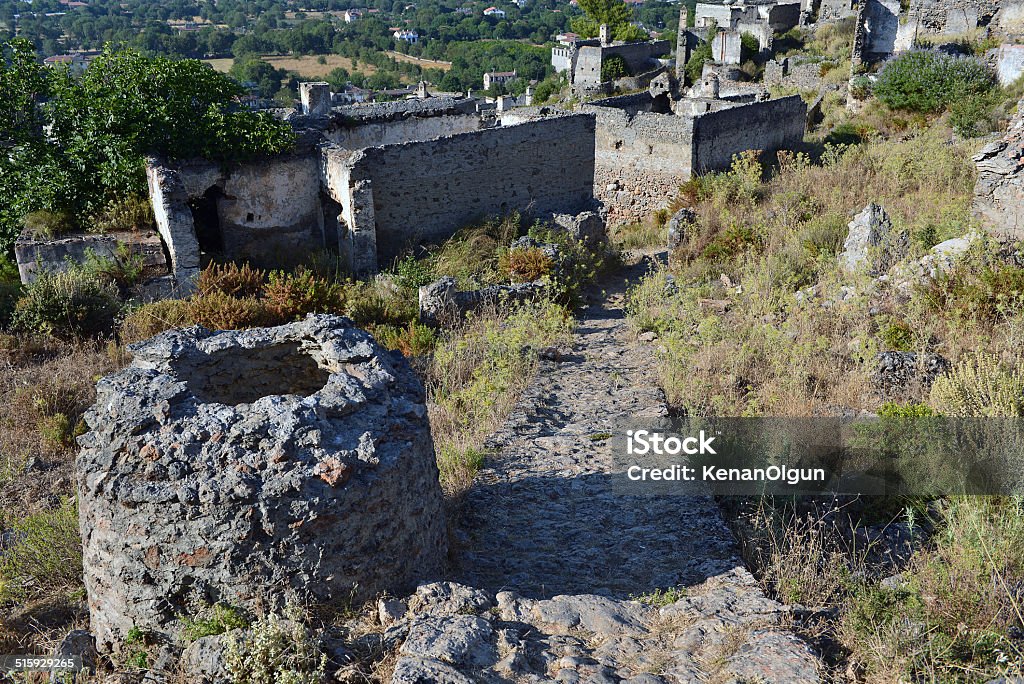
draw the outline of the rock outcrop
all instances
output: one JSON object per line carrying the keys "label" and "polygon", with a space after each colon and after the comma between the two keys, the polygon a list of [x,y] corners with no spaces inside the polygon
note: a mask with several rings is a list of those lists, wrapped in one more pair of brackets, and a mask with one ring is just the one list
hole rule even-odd
{"label": "rock outcrop", "polygon": [[973,212],[982,221],[989,233],[1001,238],[1019,239],[1024,236],[1024,114],[1019,103],[1018,112],[1001,139],[987,145],[973,158],[978,170],[978,177],[974,191]]}
{"label": "rock outcrop", "polygon": [[839,257],[841,267],[849,273],[866,270],[873,275],[879,275],[885,273],[896,263],[906,256],[909,250],[909,241],[906,235],[895,230],[885,210],[880,206],[872,203],[863,209],[848,225],[849,231],[844,244],[844,250]]}
{"label": "rock outcrop", "polygon": [[199,327],[165,333],[131,348],[135,359],[129,368],[99,381],[77,465],[85,576],[92,630],[100,652],[116,651],[132,628],[173,639],[179,629],[178,616],[193,613],[196,604],[222,602],[242,608],[272,608],[293,599],[306,603],[360,600],[381,591],[402,592],[439,574],[447,545],[441,492],[422,386],[401,355],[386,351],[344,317],[314,316],[277,328],[214,332]]}

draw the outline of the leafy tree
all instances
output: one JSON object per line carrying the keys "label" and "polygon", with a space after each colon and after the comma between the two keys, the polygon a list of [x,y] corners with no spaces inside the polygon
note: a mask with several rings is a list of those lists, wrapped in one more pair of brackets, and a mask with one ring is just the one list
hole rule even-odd
{"label": "leafy tree", "polygon": [[[37,111],[48,133],[44,136],[40,127],[23,126],[13,144],[0,159],[0,250],[8,249],[24,215],[39,209],[73,212],[82,223],[116,199],[146,192],[144,156],[152,154],[176,158],[205,157],[223,162],[286,150],[293,142],[291,127],[266,115],[238,109],[233,102],[243,92],[237,82],[200,61],[145,57],[133,51],[106,49],[81,76],[59,69],[35,71],[16,61],[5,62],[0,81],[3,85],[4,105],[15,101],[28,112]],[[24,46],[5,45],[5,55],[24,50]]]}
{"label": "leafy tree", "polygon": [[256,84],[260,96],[267,98],[273,97],[281,88],[283,79],[288,75],[284,70],[276,68],[258,56],[250,53],[240,58],[236,58],[229,72],[232,77],[242,83],[251,82]]}
{"label": "leafy tree", "polygon": [[629,75],[628,65],[624,59],[619,55],[611,55],[602,60],[601,69],[601,81],[609,81]]}
{"label": "leafy tree", "polygon": [[[621,0],[579,0],[579,6],[585,15],[585,20],[579,23],[579,27],[587,29],[590,36],[597,34],[597,28],[602,24],[606,24],[613,30],[624,24],[628,25],[632,17],[631,9]],[[574,23],[574,30],[578,25]]]}

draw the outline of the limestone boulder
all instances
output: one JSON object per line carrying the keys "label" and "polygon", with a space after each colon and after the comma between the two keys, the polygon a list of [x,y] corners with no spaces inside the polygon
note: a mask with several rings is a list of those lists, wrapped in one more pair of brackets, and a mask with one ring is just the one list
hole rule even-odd
{"label": "limestone boulder", "polygon": [[879,275],[885,273],[909,253],[909,241],[906,234],[895,230],[885,210],[879,205],[872,203],[863,209],[848,225],[849,231],[839,258],[841,267],[848,273],[866,271],[873,275]]}

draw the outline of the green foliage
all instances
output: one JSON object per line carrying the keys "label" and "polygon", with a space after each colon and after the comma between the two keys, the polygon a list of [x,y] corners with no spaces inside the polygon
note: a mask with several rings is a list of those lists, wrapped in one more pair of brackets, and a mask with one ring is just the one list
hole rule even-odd
{"label": "green foliage", "polygon": [[339,313],[345,305],[345,293],[342,285],[322,279],[307,269],[301,268],[292,274],[278,271],[270,273],[268,281],[263,289],[263,294],[268,308],[279,321],[297,320],[311,313]]}
{"label": "green foliage", "polygon": [[410,254],[395,264],[394,273],[394,281],[399,287],[416,288],[427,285],[434,280],[435,276],[428,263]]}
{"label": "green foliage", "polygon": [[895,320],[886,324],[881,331],[880,336],[887,350],[904,351],[912,351],[915,346],[915,337],[913,329],[904,321]]}
{"label": "green foliage", "polygon": [[232,635],[228,640],[225,655],[225,663],[233,684],[320,684],[326,668],[326,656],[321,653],[311,635],[303,623],[303,615],[296,609],[289,606],[284,617],[274,613],[258,618],[241,637]]}
{"label": "green foliage", "polygon": [[596,35],[601,24],[607,24],[612,31],[616,32],[624,25],[629,25],[632,17],[632,12],[623,0],[580,0],[579,6],[585,15],[585,20],[574,22],[573,27],[577,32],[585,31],[579,35],[586,37],[592,37]]}
{"label": "green foliage", "polygon": [[75,267],[62,272],[44,272],[31,284],[25,287],[24,294],[17,303],[12,322],[12,328],[20,332],[47,334],[63,338],[74,338],[103,334],[110,331],[121,306],[117,288],[110,284],[101,282],[83,268]]}
{"label": "green foliage", "polygon": [[1001,99],[999,90],[993,89],[988,92],[955,99],[950,105],[950,124],[956,133],[966,138],[978,137],[998,129],[998,114],[995,110]]}
{"label": "green foliage", "polygon": [[387,348],[400,351],[407,356],[423,356],[432,352],[438,340],[436,331],[431,327],[411,321],[404,327],[392,325],[379,325],[374,328],[374,335],[380,343]]}
{"label": "green foliage", "polygon": [[127,245],[119,243],[114,253],[109,256],[99,256],[92,250],[88,250],[86,254],[86,260],[82,267],[84,271],[102,282],[110,283],[118,287],[121,292],[125,292],[132,286],[141,281],[144,273],[144,258],[139,254],[133,253]]}
{"label": "green foliage", "polygon": [[119,655],[121,663],[126,667],[138,670],[143,670],[148,669],[150,656],[147,648],[148,636],[146,633],[137,627],[133,626],[127,633]]}
{"label": "green foliage", "polygon": [[5,43],[0,43],[0,121],[5,122],[0,128],[0,148],[10,144],[23,144],[41,135],[43,123],[37,104],[47,96],[48,88],[46,67],[39,63],[34,47],[31,42],[22,38],[17,38]]}
{"label": "green foliage", "polygon": [[82,581],[82,560],[81,539],[79,534],[77,505],[73,498],[66,498],[57,508],[12,519],[0,519],[0,524],[11,533],[12,543],[0,556],[0,605],[14,601],[22,601],[40,598],[79,587]]}
{"label": "green foliage", "polygon": [[259,96],[266,98],[272,98],[282,87],[282,81],[288,76],[285,70],[276,68],[258,55],[246,54],[235,59],[229,72],[231,76],[241,83],[250,82],[255,83]]}
{"label": "green foliage", "polygon": [[657,588],[651,592],[631,597],[631,599],[656,608],[661,608],[673,604],[686,597],[686,592],[685,588],[671,587],[666,589]]}
{"label": "green foliage", "polygon": [[155,228],[155,221],[151,203],[147,197],[140,195],[134,195],[124,198],[112,200],[106,207],[93,217],[90,227],[90,231],[100,233],[123,232],[141,232]]}
{"label": "green foliage", "polygon": [[621,56],[613,54],[603,59],[601,66],[601,78],[602,82],[612,81],[618,78],[630,75],[627,63]]}
{"label": "green foliage", "polygon": [[223,634],[233,630],[247,627],[249,622],[240,610],[229,605],[221,603],[217,603],[212,606],[206,606],[193,616],[178,616],[183,626],[183,636],[186,642],[190,643],[204,637]]}
{"label": "green foliage", "polygon": [[982,62],[972,57],[952,57],[939,52],[913,51],[902,54],[890,61],[880,73],[874,87],[874,94],[891,109],[928,113],[940,111],[952,103],[988,93],[995,86],[994,73]]}
{"label": "green foliage", "polygon": [[893,402],[885,402],[877,409],[877,415],[881,418],[923,418],[935,416],[935,412],[926,404],[920,403],[900,404]]}

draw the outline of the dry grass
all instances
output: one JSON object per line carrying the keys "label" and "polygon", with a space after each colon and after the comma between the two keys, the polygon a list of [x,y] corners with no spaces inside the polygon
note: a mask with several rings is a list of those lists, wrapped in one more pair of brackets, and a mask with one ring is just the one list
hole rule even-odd
{"label": "dry grass", "polygon": [[[952,327],[921,305],[871,297],[867,281],[839,274],[836,256],[842,247],[849,218],[871,201],[883,205],[897,229],[911,235],[914,259],[938,241],[964,234],[970,227],[969,205],[974,179],[970,145],[949,143],[949,131],[939,127],[898,142],[878,141],[843,150],[827,147],[819,164],[802,155],[783,155],[771,180],[764,182],[762,167],[752,155],[736,160],[731,171],[698,178],[684,186],[683,199],[691,203],[698,217],[686,243],[674,253],[671,270],[679,287],[667,287],[667,273],[655,273],[631,293],[631,320],[636,328],[658,331],[665,349],[660,365],[663,384],[672,404],[695,414],[742,415],[766,414],[800,416],[830,414],[838,407],[873,409],[881,400],[872,393],[869,378],[875,353],[886,347],[881,323],[898,320],[918,332],[922,342],[949,356],[975,343],[984,331]],[[795,292],[815,284],[818,292],[811,303],[799,304]]]}
{"label": "dry grass", "polygon": [[[326,77],[336,68],[343,68],[350,72],[357,70],[366,75],[371,75],[378,70],[373,64],[360,61],[358,67],[354,68],[350,58],[334,54],[304,56],[270,55],[261,58],[275,67],[295,72],[303,79],[321,79]],[[231,57],[214,59],[204,60],[213,66],[215,70],[226,73],[230,70],[234,61]],[[319,57],[323,57],[325,63],[320,63]]]}
{"label": "dry grass", "polygon": [[399,62],[412,63],[420,66],[425,69],[436,69],[444,71],[450,70],[453,67],[451,62],[421,58],[389,50],[383,52],[389,57]]}
{"label": "dry grass", "polygon": [[125,365],[126,359],[120,350],[102,343],[77,345],[46,339],[3,336],[0,340],[0,530],[19,530],[18,541],[0,568],[0,652],[49,652],[69,628],[86,626],[81,593],[80,553],[76,515],[70,498],[75,494],[74,459],[77,450],[73,438],[82,431],[81,416],[95,399],[94,385],[98,377]]}
{"label": "dry grass", "polygon": [[470,485],[484,458],[482,447],[484,439],[501,425],[534,375],[537,363],[536,350],[567,341],[572,325],[567,311],[554,303],[541,302],[520,307],[510,314],[497,308],[479,313],[447,333],[437,346],[427,376],[430,418],[443,488],[449,496],[456,496]]}

